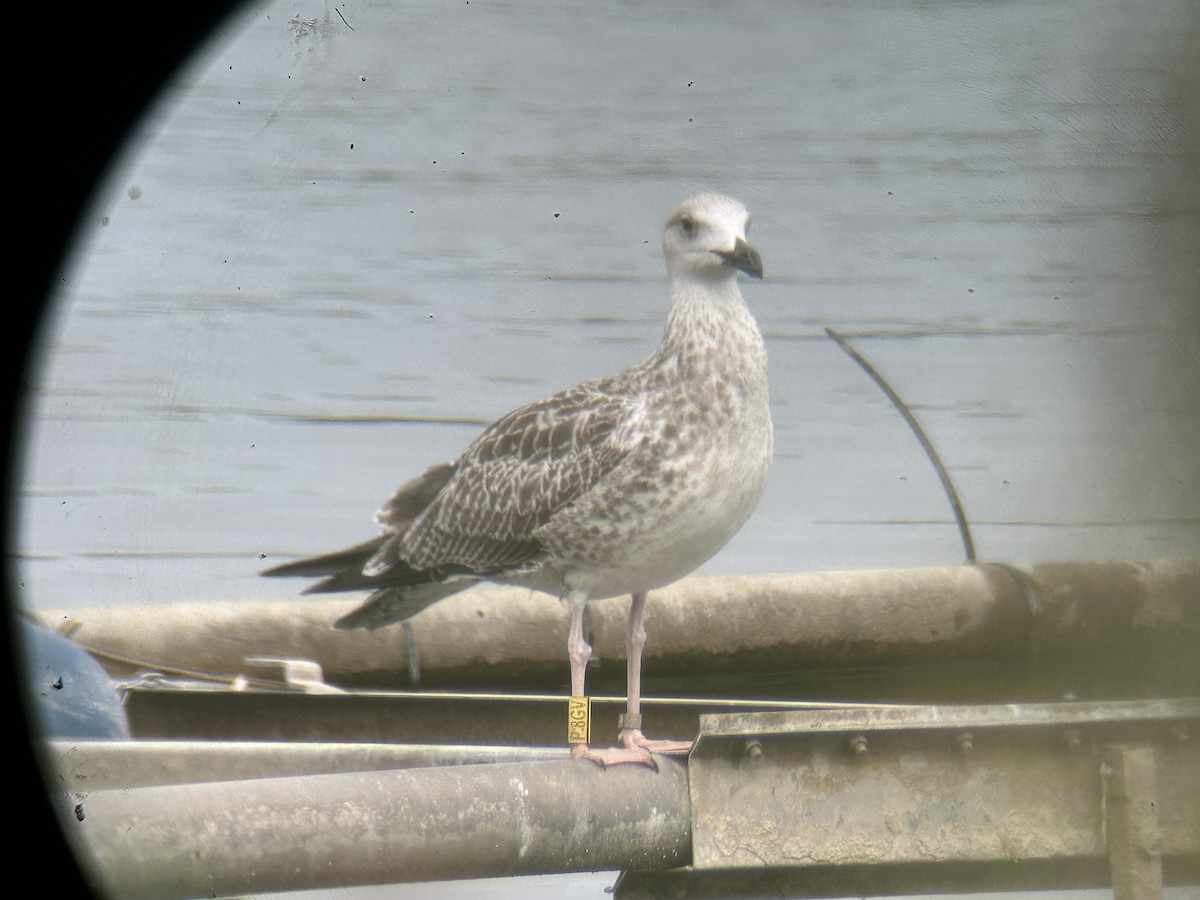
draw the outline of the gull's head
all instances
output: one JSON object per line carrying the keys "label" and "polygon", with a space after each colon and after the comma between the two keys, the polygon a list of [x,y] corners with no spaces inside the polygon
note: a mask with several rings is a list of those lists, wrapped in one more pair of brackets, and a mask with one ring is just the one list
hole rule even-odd
{"label": "gull's head", "polygon": [[664,233],[663,248],[669,275],[673,278],[685,278],[691,280],[714,280],[733,279],[739,270],[757,278],[762,278],[762,265],[759,253],[746,241],[751,218],[744,206],[736,200],[716,194],[700,194],[685,201],[668,220]]}

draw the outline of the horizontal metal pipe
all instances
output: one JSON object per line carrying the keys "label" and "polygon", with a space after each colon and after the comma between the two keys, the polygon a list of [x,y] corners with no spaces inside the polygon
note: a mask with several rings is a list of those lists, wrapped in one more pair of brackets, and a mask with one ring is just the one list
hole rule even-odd
{"label": "horizontal metal pipe", "polygon": [[601,768],[576,761],[517,763],[281,778],[90,792],[80,803],[72,820],[75,839],[84,843],[106,892],[129,900],[228,895],[255,892],[497,876],[620,869],[655,870],[688,864],[691,853],[690,818],[686,771],[682,763],[662,758],[658,773],[641,767]]}
{"label": "horizontal metal pipe", "polygon": [[[654,675],[726,671],[747,672],[930,664],[950,659],[1046,658],[1069,652],[1106,651],[1133,640],[1147,654],[1174,651],[1200,624],[1200,558],[1139,562],[1077,562],[1040,564],[1024,568],[995,564],[886,570],[690,578],[651,594],[647,609],[647,668]],[[303,599],[166,604],[150,612],[143,606],[47,611],[38,617],[53,629],[72,622],[74,639],[100,654],[111,672],[177,667],[231,675],[247,671],[243,657],[276,655],[317,660],[331,683],[400,685],[409,683],[408,645],[402,628],[390,627],[374,632],[337,632],[328,625],[362,599]],[[566,614],[558,599],[522,589],[482,587],[447,598],[410,620],[426,686],[541,683],[564,672]],[[623,660],[627,598],[590,604],[594,659]]]}

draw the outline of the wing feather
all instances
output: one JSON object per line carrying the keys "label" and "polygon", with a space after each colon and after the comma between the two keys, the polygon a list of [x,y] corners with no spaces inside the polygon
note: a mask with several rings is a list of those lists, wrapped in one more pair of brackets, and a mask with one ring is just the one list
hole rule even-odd
{"label": "wing feather", "polygon": [[601,383],[584,384],[518,409],[489,426],[458,459],[453,476],[405,533],[397,555],[417,570],[457,564],[478,571],[523,564],[537,558],[544,550],[533,534],[555,514],[585,494],[622,461],[627,451],[614,437],[620,424],[630,411],[629,397],[596,390]]}

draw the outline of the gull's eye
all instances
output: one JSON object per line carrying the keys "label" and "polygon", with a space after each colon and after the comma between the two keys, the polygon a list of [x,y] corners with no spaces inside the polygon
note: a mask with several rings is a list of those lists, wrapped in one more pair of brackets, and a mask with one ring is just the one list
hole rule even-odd
{"label": "gull's eye", "polygon": [[696,224],[694,220],[686,216],[682,216],[679,221],[680,226],[684,234],[689,236],[693,235],[696,229]]}

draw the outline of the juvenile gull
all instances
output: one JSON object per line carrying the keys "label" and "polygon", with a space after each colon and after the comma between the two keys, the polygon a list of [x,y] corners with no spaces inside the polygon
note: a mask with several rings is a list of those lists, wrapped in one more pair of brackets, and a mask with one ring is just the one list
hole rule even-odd
{"label": "juvenile gull", "polygon": [[335,623],[337,628],[377,628],[404,620],[436,600],[485,580],[523,586],[563,597],[571,610],[568,646],[573,696],[584,696],[585,667],[592,651],[582,632],[587,601],[631,594],[626,640],[628,675],[627,709],[617,747],[597,750],[575,743],[571,755],[605,765],[630,762],[652,765],[651,752],[686,749],[687,743],[648,740],[640,730],[640,676],[647,592],[679,580],[715,554],[744,524],[763,492],[773,452],[764,342],[737,285],[737,272],[762,278],[761,256],[745,241],[750,217],[739,201],[707,193],[687,200],[667,221],[663,240],[670,304],[661,344],[648,358],[617,374],[589,381],[513,411],[485,429],[457,460],[437,465],[401,486],[375,516],[383,534],[352,548],[271,568],[264,575],[324,576],[305,593],[372,589],[365,603]]}

